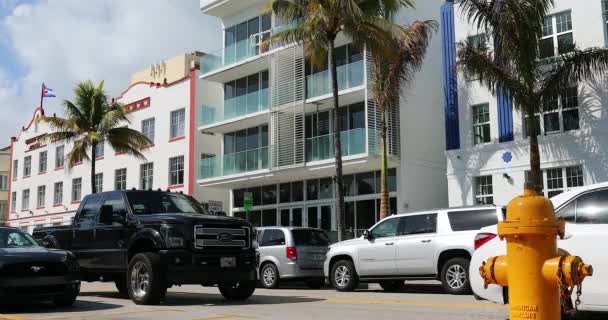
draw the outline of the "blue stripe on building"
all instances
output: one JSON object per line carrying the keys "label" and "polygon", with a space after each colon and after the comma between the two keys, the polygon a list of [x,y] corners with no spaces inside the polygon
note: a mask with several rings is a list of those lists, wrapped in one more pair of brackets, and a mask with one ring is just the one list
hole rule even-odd
{"label": "blue stripe on building", "polygon": [[499,88],[498,92],[497,103],[498,118],[499,134],[499,142],[506,142],[514,140],[513,123],[513,107],[512,100],[509,94],[503,88]]}
{"label": "blue stripe on building", "polygon": [[441,28],[443,44],[444,89],[445,101],[445,116],[446,148],[448,150],[460,149],[459,125],[458,108],[458,93],[456,67],[456,51],[455,34],[454,11],[454,4],[452,0],[448,0],[441,8]]}

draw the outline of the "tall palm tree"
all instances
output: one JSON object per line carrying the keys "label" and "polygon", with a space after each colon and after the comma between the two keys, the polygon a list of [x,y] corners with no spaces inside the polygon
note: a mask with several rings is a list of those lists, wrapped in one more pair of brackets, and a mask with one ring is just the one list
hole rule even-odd
{"label": "tall palm tree", "polygon": [[281,43],[301,43],[304,47],[305,56],[314,64],[320,64],[327,60],[331,78],[334,113],[334,130],[333,135],[335,163],[336,169],[335,186],[336,200],[335,207],[337,219],[338,240],[342,241],[342,228],[344,216],[344,197],[341,143],[340,135],[341,130],[336,57],[335,52],[335,42],[338,35],[342,34],[351,39],[354,45],[360,48],[382,48],[387,51],[393,50],[390,46],[393,34],[397,29],[390,21],[384,18],[382,12],[395,12],[404,7],[411,7],[413,0],[273,0],[270,5],[274,13],[287,22],[299,22],[295,26],[272,36],[270,41]]}
{"label": "tall palm tree", "polygon": [[69,142],[74,142],[72,149],[67,156],[69,169],[77,163],[84,160],[91,162],[90,176],[91,180],[91,189],[93,193],[97,192],[95,184],[95,171],[96,160],[95,151],[98,144],[108,141],[109,145],[117,152],[128,154],[140,159],[145,159],[141,151],[152,143],[144,134],[124,126],[129,123],[128,116],[123,106],[113,101],[109,102],[104,90],[104,84],[103,80],[97,87],[90,81],[79,82],[75,90],[75,103],[65,100],[64,105],[67,118],[61,118],[54,116],[41,118],[40,121],[48,123],[53,132],[45,136],[45,140],[53,143],[58,141]]}
{"label": "tall palm tree", "polygon": [[376,105],[380,112],[381,120],[381,186],[380,219],[386,218],[390,211],[390,202],[387,175],[388,160],[387,162],[386,109],[399,106],[400,99],[414,79],[415,74],[422,66],[431,36],[436,31],[437,25],[436,21],[416,21],[409,25],[402,26],[403,32],[398,35],[393,46],[396,50],[396,55],[382,50],[372,50],[372,66],[371,70],[372,88]]}
{"label": "tall palm tree", "polygon": [[506,94],[513,98],[515,107],[527,117],[527,132],[529,136],[529,146],[531,174],[526,182],[526,188],[539,190],[542,186],[542,173],[540,169],[540,155],[538,143],[539,127],[535,120],[536,114],[542,111],[544,102],[550,102],[561,92],[582,81],[589,80],[608,70],[608,50],[601,48],[578,49],[573,44],[571,52],[546,59],[539,59],[544,18],[554,6],[554,0],[459,0],[459,5],[465,17],[495,43],[491,52],[487,46],[473,45],[464,40],[458,44],[458,66],[468,77],[477,78],[494,94]]}

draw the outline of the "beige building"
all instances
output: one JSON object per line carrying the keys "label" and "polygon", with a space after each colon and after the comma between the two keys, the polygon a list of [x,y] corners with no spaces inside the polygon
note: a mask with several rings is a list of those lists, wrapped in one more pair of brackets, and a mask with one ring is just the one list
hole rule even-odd
{"label": "beige building", "polygon": [[0,226],[5,224],[9,206],[8,189],[9,176],[10,160],[10,147],[6,147],[1,149],[0,150]]}

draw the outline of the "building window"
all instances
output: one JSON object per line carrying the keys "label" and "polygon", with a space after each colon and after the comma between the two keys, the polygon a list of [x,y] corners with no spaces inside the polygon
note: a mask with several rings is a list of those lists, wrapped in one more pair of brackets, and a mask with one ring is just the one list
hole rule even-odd
{"label": "building window", "polygon": [[97,173],[94,178],[95,180],[95,188],[97,193],[102,192],[103,192],[103,173]]}
{"label": "building window", "polygon": [[542,38],[540,41],[540,46],[539,51],[541,59],[556,56],[574,51],[574,41],[573,37],[571,13],[570,11],[554,15],[545,17],[542,30],[543,32]]}
{"label": "building window", "polygon": [[38,172],[41,173],[45,173],[47,170],[48,155],[47,151],[41,151],[39,155],[39,163]]}
{"label": "building window", "polygon": [[126,190],[127,186],[127,180],[126,182],[127,176],[127,169],[125,168],[121,168],[123,169],[119,169],[115,170],[115,190]]}
{"label": "building window", "polygon": [[[540,131],[539,134],[548,134],[572,131],[580,129],[579,110],[578,87],[574,86],[564,90],[559,94],[544,98],[542,102],[542,114],[537,114],[535,119],[537,127]],[[529,136],[528,122],[528,117],[524,117],[525,125],[525,136]]]}
{"label": "building window", "polygon": [[482,33],[481,34],[473,35],[468,37],[467,39],[467,43],[469,47],[480,51],[484,51],[487,50],[487,38],[486,34]]}
{"label": "building window", "polygon": [[169,177],[170,186],[181,185],[184,183],[184,159],[183,155],[178,157],[170,158]]}
{"label": "building window", "polygon": [[154,144],[155,132],[155,118],[151,118],[142,121],[142,133],[149,139],[152,144]]}
{"label": "building window", "polygon": [[16,211],[17,199],[17,194],[16,192],[12,192],[11,197],[11,211]]}
{"label": "building window", "polygon": [[179,109],[181,110],[172,111],[170,115],[170,137],[171,139],[184,136],[185,134],[185,109]]}
{"label": "building window", "polygon": [[8,176],[4,175],[0,175],[0,191],[7,191],[8,189]]}
{"label": "building window", "polygon": [[472,105],[473,123],[474,145],[485,143],[489,143],[491,140],[491,133],[489,109],[489,104]]}
{"label": "building window", "polygon": [[6,215],[9,210],[8,203],[7,201],[0,201],[0,220],[4,220],[6,219]]}
{"label": "building window", "polygon": [[31,176],[31,167],[32,161],[31,156],[28,156],[24,158],[24,164],[23,173],[23,177],[27,177]]}
{"label": "building window", "polygon": [[65,167],[64,166],[65,157],[64,150],[64,145],[63,145],[56,147],[55,160],[55,167],[56,169]]}
{"label": "building window", "polygon": [[[247,57],[267,51],[269,49],[262,46],[263,41],[270,38],[272,26],[272,13],[267,13],[236,25],[226,28],[225,33],[225,46],[226,50],[225,57],[227,63],[231,61],[237,61],[242,58]],[[252,48],[256,51],[251,52]],[[250,41],[246,44],[244,42],[246,41]]]}
{"label": "building window", "polygon": [[71,201],[74,202],[79,201],[81,200],[82,192],[82,178],[75,178],[73,179],[72,180],[72,186]]}
{"label": "building window", "polygon": [[63,182],[56,182],[54,185],[54,190],[53,203],[54,205],[58,205],[62,204],[63,200]]}
{"label": "building window", "polygon": [[12,180],[17,180],[18,174],[18,160],[13,160],[13,171]]}
{"label": "building window", "polygon": [[227,118],[235,117],[253,113],[260,111],[268,107],[269,99],[268,89],[269,85],[269,71],[262,72],[253,74],[239,79],[224,83],[224,113]]}
{"label": "building window", "polygon": [[494,202],[493,197],[493,193],[492,176],[480,176],[475,178],[475,204],[480,205],[493,204]]}
{"label": "building window", "polygon": [[38,186],[37,193],[37,208],[42,208],[45,206],[46,198],[46,186]]}
{"label": "building window", "polygon": [[[541,193],[547,197],[550,198],[576,187],[584,186],[583,168],[579,164],[579,166],[564,167],[547,169],[542,171],[543,186]],[[526,179],[529,179],[530,175],[530,171],[526,171],[525,174]]]}
{"label": "building window", "polygon": [[104,157],[105,147],[105,143],[102,141],[97,144],[95,148],[95,158],[97,158]]}
{"label": "building window", "polygon": [[140,187],[142,190],[146,190],[154,188],[153,187],[153,163],[145,163],[140,166]]}
{"label": "building window", "polygon": [[224,175],[236,174],[260,170],[268,168],[268,145],[269,141],[268,130],[268,125],[258,127],[254,127],[234,132],[228,133],[224,135]]}
{"label": "building window", "polygon": [[22,210],[26,210],[29,209],[30,191],[29,189],[24,189],[22,195],[22,204],[21,208]]}

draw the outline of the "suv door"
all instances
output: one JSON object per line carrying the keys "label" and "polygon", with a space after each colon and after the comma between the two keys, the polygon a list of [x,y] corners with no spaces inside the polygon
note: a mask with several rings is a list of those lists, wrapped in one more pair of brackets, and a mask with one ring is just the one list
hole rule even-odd
{"label": "suv door", "polygon": [[[608,257],[598,248],[597,244],[608,243],[608,189],[601,189],[582,194],[578,198],[563,206],[557,211],[556,216],[567,221],[566,231],[568,235],[566,239],[558,241],[558,246],[573,255],[579,256],[587,263],[592,265],[595,270],[608,270]],[[608,292],[605,285],[608,281],[608,272],[595,272],[593,276],[585,279],[583,287],[583,294],[581,298],[584,304],[608,306]]]}
{"label": "suv door", "polygon": [[[128,225],[119,222],[103,223],[99,221],[99,216],[98,214],[95,236],[95,249],[99,258],[98,268],[119,271],[125,270],[127,263],[127,242],[131,235]],[[126,221],[127,215],[127,207],[123,193],[111,193],[106,195],[101,206],[112,206],[113,217],[117,220]]]}
{"label": "suv door", "polygon": [[81,204],[78,215],[75,219],[73,229],[71,250],[77,257],[81,268],[85,270],[94,268],[97,264],[98,260],[93,244],[95,237],[95,226],[98,213],[102,200],[102,195],[98,194],[93,194],[86,197]]}
{"label": "suv door", "polygon": [[395,243],[398,239],[397,234],[399,222],[399,218],[390,218],[381,222],[369,231],[371,238],[363,240],[357,247],[358,257],[358,274],[362,276],[378,276],[393,275],[397,274],[397,270],[395,262],[395,257],[396,249]]}
{"label": "suv door", "polygon": [[399,274],[408,276],[413,275],[418,276],[427,275],[431,276],[436,274],[434,266],[435,256],[435,249],[437,226],[437,213],[430,213],[424,214],[400,217],[400,226],[398,232],[398,238],[396,242],[396,266]]}

